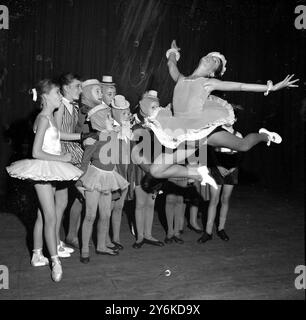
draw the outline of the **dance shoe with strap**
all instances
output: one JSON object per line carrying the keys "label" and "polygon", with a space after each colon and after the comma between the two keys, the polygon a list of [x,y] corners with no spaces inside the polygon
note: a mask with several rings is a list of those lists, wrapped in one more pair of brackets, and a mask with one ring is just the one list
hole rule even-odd
{"label": "dance shoe with strap", "polygon": [[278,144],[280,144],[282,141],[282,139],[280,135],[274,132],[271,132],[264,128],[261,128],[259,131],[260,134],[265,134],[269,137],[268,138],[267,146],[270,146],[271,142]]}
{"label": "dance shoe with strap", "polygon": [[54,282],[58,282],[61,281],[63,273],[61,263],[59,259],[58,258],[52,261],[52,270],[51,275],[52,279]]}
{"label": "dance shoe with strap", "polygon": [[144,238],[143,241],[146,245],[147,244],[161,247],[165,245],[164,244],[162,241],[150,239]]}
{"label": "dance shoe with strap", "polygon": [[217,234],[221,240],[225,241],[229,241],[229,238],[224,229],[220,230],[219,231],[218,229]]}
{"label": "dance shoe with strap", "polygon": [[113,246],[116,246],[118,250],[122,250],[125,248],[118,242],[113,241],[111,242],[115,245]]}
{"label": "dance shoe with strap", "polygon": [[182,239],[178,236],[176,236],[174,235],[171,239],[175,242],[179,244],[184,244],[184,240]]}
{"label": "dance shoe with strap", "polygon": [[86,264],[88,264],[90,261],[90,257],[89,256],[85,257],[81,256],[80,258],[80,262]]}
{"label": "dance shoe with strap", "polygon": [[71,255],[67,250],[66,252],[66,248],[62,247],[64,246],[58,245],[57,248],[57,252],[59,257],[62,258],[67,258],[71,257]]}
{"label": "dance shoe with strap", "polygon": [[70,254],[74,252],[74,248],[73,250],[72,248],[67,246],[67,244],[62,241],[60,241],[60,246],[65,249],[65,251],[69,253]]}
{"label": "dance shoe with strap", "polygon": [[212,234],[209,234],[205,231],[201,237],[196,241],[199,243],[204,243],[210,240],[212,240]]}
{"label": "dance shoe with strap", "polygon": [[200,174],[202,178],[201,185],[205,186],[207,184],[211,185],[213,188],[217,190],[218,188],[218,187],[214,179],[209,175],[209,171],[207,167],[208,166],[202,166],[197,169],[197,170],[199,174]]}
{"label": "dance shoe with strap", "polygon": [[49,265],[49,261],[48,258],[44,257],[42,253],[34,253],[31,260],[31,265],[35,267],[40,267]]}

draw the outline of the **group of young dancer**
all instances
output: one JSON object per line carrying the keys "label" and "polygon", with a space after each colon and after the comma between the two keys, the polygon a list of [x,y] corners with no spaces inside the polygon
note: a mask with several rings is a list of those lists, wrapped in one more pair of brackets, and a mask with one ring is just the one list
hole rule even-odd
{"label": "group of young dancer", "polygon": [[[102,82],[92,78],[81,83],[80,77],[70,73],[61,76],[56,80],[46,79],[39,82],[36,88],[32,90],[33,98],[41,108],[34,125],[35,137],[32,152],[33,159],[19,160],[6,168],[11,177],[32,181],[38,197],[39,205],[34,231],[33,253],[31,262],[34,267],[49,265],[49,259],[43,255],[43,238],[46,243],[51,260],[51,277],[56,283],[62,279],[63,271],[60,259],[69,257],[76,248],[80,248],[80,261],[87,264],[90,260],[89,250],[94,222],[98,211],[97,238],[96,254],[116,256],[123,247],[119,239],[123,206],[127,198],[135,197],[135,215],[137,238],[132,248],[139,249],[144,243],[163,247],[164,243],[152,236],[152,227],[156,197],[162,189],[166,192],[166,214],[168,227],[165,243],[183,243],[181,232],[184,221],[184,199],[190,202],[190,228],[198,233],[202,232],[196,221],[201,185],[209,185],[211,193],[206,228],[198,242],[203,243],[212,238],[212,231],[221,192],[222,204],[217,232],[218,236],[225,241],[229,239],[224,229],[228,207],[228,202],[233,186],[237,181],[238,153],[247,151],[260,142],[281,144],[281,136],[264,128],[243,137],[232,128],[236,119],[232,106],[226,101],[213,95],[212,91],[248,91],[266,93],[296,86],[298,80],[292,80],[293,76],[288,76],[282,81],[274,85],[270,81],[265,85],[231,82],[218,80],[226,70],[227,61],[223,55],[217,52],[210,53],[202,58],[194,72],[189,76],[181,75],[176,64],[180,57],[180,50],[174,41],[166,54],[170,76],[176,83],[171,107],[161,108],[157,91],[149,90],[144,93],[132,115],[130,104],[124,96],[117,94],[116,86],[111,76],[103,76]],[[68,232],[65,242],[61,241],[60,234],[63,214],[68,204],[68,198],[72,200]],[[81,220],[81,212],[84,205],[86,209],[85,219]],[[78,233],[81,229],[82,240],[79,244]]]}

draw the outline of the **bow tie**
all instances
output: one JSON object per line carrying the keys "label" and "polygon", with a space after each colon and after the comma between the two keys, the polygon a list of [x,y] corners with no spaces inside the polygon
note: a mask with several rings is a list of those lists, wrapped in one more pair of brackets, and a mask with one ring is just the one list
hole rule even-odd
{"label": "bow tie", "polygon": [[71,104],[71,105],[76,108],[79,108],[79,106],[78,102],[73,101],[69,103]]}

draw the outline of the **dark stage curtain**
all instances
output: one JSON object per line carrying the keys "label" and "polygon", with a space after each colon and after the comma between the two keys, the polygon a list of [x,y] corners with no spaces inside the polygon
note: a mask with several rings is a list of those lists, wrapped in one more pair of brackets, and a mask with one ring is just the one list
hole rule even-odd
{"label": "dark stage curtain", "polygon": [[279,185],[290,189],[303,184],[305,103],[305,30],[297,30],[294,25],[295,18],[294,9],[299,1],[286,1],[172,0],[40,0],[20,1],[6,1],[11,15],[10,30],[0,30],[0,72],[8,71],[1,84],[0,91],[1,106],[0,111],[2,132],[1,137],[1,180],[4,181],[4,165],[10,161],[12,149],[5,138],[12,138],[25,149],[30,148],[30,141],[25,133],[31,123],[30,116],[35,110],[27,94],[28,90],[40,79],[68,71],[79,73],[84,78],[100,78],[104,75],[112,74],[118,86],[118,92],[126,96],[132,106],[136,104],[139,97],[147,88],[159,91],[163,106],[171,102],[174,84],[168,74],[165,53],[174,38],[182,49],[179,67],[182,73],[187,74],[192,72],[203,55],[211,51],[219,51],[225,54],[229,64],[223,80],[265,83],[270,79],[274,82],[280,81],[288,74],[295,73],[300,80],[301,88],[272,93],[267,98],[262,94],[234,92],[224,95],[229,101],[242,106],[245,110],[238,113],[237,129],[245,134],[263,127],[279,132],[283,138],[283,144],[268,148],[263,145],[258,146],[244,156],[243,169],[246,182],[251,183],[259,182],[266,186]]}

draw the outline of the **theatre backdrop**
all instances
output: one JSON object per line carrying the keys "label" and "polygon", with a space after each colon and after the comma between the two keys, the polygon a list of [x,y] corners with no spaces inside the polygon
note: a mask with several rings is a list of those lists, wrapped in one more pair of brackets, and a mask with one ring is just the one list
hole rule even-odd
{"label": "theatre backdrop", "polygon": [[174,38],[181,49],[180,71],[187,75],[193,71],[201,57],[211,51],[221,51],[226,57],[229,64],[223,80],[266,84],[268,79],[277,82],[283,80],[287,74],[294,74],[301,79],[299,88],[273,93],[266,97],[259,93],[227,93],[221,96],[233,103],[241,106],[244,111],[238,111],[237,129],[244,134],[257,131],[261,126],[282,134],[284,143],[267,148],[263,143],[244,155],[242,183],[259,183],[265,187],[278,186],[290,189],[303,186],[304,168],[304,130],[306,102],[305,73],[305,54],[306,30],[295,28],[296,8],[302,1],[259,0],[243,1],[231,0],[21,0],[0,1],[9,8],[9,30],[0,29],[0,147],[1,193],[5,193],[6,183],[5,167],[10,161],[30,155],[31,145],[31,124],[36,111],[27,92],[39,79],[70,71],[80,74],[83,78],[97,78],[101,80],[103,75],[112,75],[117,84],[119,93],[125,95],[133,107],[146,89],[158,90],[162,105],[167,105],[171,100],[174,84],[168,73],[165,53]]}

